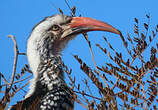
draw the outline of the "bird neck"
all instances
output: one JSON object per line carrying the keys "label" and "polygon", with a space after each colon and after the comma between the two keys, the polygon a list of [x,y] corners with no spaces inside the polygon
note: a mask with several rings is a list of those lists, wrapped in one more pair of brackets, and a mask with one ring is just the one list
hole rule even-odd
{"label": "bird neck", "polygon": [[61,60],[60,56],[55,56],[50,57],[46,59],[45,58],[43,62],[42,60],[44,59],[42,59],[37,69],[38,74],[39,74],[37,79],[37,83],[43,87],[46,87],[47,90],[51,90],[64,84],[64,82],[65,84],[64,79],[63,64]]}
{"label": "bird neck", "polygon": [[38,40],[36,39],[32,39],[33,37],[28,39],[27,48],[27,55],[29,64],[33,72],[34,76],[34,77],[31,82],[30,89],[29,93],[25,96],[28,97],[34,93],[36,89],[37,90],[42,91],[42,90],[46,91],[48,90],[52,90],[52,89],[60,86],[64,84],[64,79],[63,64],[61,60],[60,54],[55,52],[53,48],[53,42],[50,37],[43,39],[42,38]]}
{"label": "bird neck", "polygon": [[[46,33],[48,34],[43,34],[44,32],[36,30],[34,30],[29,38],[27,42],[27,54],[28,62],[33,72],[34,76],[38,75],[38,71],[37,71],[40,64],[44,63],[42,62],[47,62],[51,59],[54,59],[54,63],[56,61],[55,58],[59,58],[61,56],[60,54],[60,50],[59,52],[55,51],[57,50],[55,46],[54,47],[55,43],[53,42],[55,42],[52,38],[50,34]],[[37,36],[39,37],[36,37]]]}

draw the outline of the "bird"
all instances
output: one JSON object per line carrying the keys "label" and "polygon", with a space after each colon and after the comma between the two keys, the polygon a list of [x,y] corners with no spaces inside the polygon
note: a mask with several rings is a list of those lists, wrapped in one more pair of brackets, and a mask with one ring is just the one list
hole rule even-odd
{"label": "bird", "polygon": [[74,108],[74,103],[73,90],[71,90],[71,88],[67,86],[66,82],[64,79],[63,60],[62,62],[61,55],[62,51],[72,39],[77,38],[75,37],[79,34],[84,33],[91,31],[105,31],[117,34],[120,34],[120,31],[109,24],[92,18],[86,17],[75,17],[62,14],[54,14],[56,15],[49,16],[45,18],[37,24],[34,27],[27,41],[27,57],[29,65],[30,66],[34,76],[30,83],[30,89],[23,100],[12,106],[10,110],[73,110]]}

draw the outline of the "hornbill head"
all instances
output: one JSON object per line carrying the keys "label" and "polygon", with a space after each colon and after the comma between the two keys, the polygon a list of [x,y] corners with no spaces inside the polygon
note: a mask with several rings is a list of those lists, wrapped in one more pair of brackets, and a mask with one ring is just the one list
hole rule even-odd
{"label": "hornbill head", "polygon": [[[62,15],[57,15],[51,16],[46,18],[34,27],[33,31],[30,37],[35,37],[33,38],[37,40],[35,41],[39,41],[43,40],[47,41],[47,39],[51,40],[52,41],[52,45],[49,45],[51,51],[52,48],[53,55],[54,54],[60,53],[61,51],[71,39],[75,38],[76,35],[84,32],[95,31],[104,31],[111,32],[116,34],[120,34],[120,31],[116,29],[110,25],[106,23],[90,18],[86,17],[74,17],[68,16],[61,14]],[[44,41],[42,42],[47,43],[49,42],[44,42]],[[36,35],[33,34],[35,33]]]}
{"label": "hornbill head", "polygon": [[[61,69],[60,65],[61,67],[60,61],[58,61],[58,54],[60,57],[60,54],[62,50],[71,39],[75,38],[78,34],[91,31],[104,31],[111,32],[117,34],[121,34],[120,31],[108,24],[91,18],[83,17],[73,17],[64,15],[60,14],[62,15],[56,15],[48,17],[43,20],[34,27],[30,36],[27,42],[27,55],[29,63],[34,75],[30,88],[32,88],[25,98],[25,100],[20,102],[19,101],[19,105],[21,102],[23,104],[22,108],[31,108],[26,106],[31,103],[34,105],[32,98],[34,98],[37,94],[41,92],[42,87],[46,87],[39,84],[48,85],[46,86],[50,91],[44,96],[51,97],[55,97],[55,95],[57,95],[58,97],[53,99],[56,101],[60,101],[59,103],[69,99],[64,94],[70,94],[68,93],[62,92],[58,92],[59,91],[57,90],[61,90],[61,87],[60,87],[63,82],[63,80],[60,81],[58,77],[57,79],[59,69]],[[71,105],[73,105],[71,99],[68,100],[71,102],[69,102],[61,104],[60,107],[65,107],[65,104],[71,103]],[[52,85],[57,85],[58,89],[54,91]],[[12,110],[20,106],[17,105],[13,106]],[[62,93],[62,97],[59,97],[60,94],[55,94],[55,92],[60,93]],[[43,103],[42,101],[46,101],[45,99],[49,100],[46,98],[44,99],[40,102]],[[43,88],[43,91],[46,91],[46,88]],[[50,66],[51,65],[54,65],[51,69]],[[64,97],[67,99],[60,99]],[[54,92],[54,95],[50,95],[50,93],[53,94]],[[70,106],[66,106],[67,109]],[[40,96],[38,97],[44,97],[42,96],[38,95]],[[52,100],[53,104],[55,103]],[[42,106],[39,107],[43,107],[43,104]],[[38,82],[41,81],[40,83]]]}
{"label": "hornbill head", "polygon": [[44,57],[50,57],[51,55],[55,56],[56,55],[60,55],[61,52],[69,41],[74,38],[79,34],[84,32],[95,31],[104,31],[111,32],[116,34],[120,34],[120,31],[116,29],[110,25],[106,23],[90,18],[86,17],[74,17],[68,16],[61,14],[56,14],[58,15],[51,16],[46,18],[39,23],[34,27],[32,32],[28,40],[27,45],[27,54],[29,63],[34,73],[36,69],[37,71],[37,67],[40,61],[39,62],[39,57],[43,56]]}

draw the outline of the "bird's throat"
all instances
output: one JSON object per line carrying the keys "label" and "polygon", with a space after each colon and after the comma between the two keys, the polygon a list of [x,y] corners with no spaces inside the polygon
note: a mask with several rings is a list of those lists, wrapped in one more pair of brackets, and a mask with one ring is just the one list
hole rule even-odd
{"label": "bird's throat", "polygon": [[[45,91],[51,90],[54,88],[58,87],[64,84],[64,82],[63,62],[61,61],[60,54],[53,54],[53,48],[51,51],[50,48],[52,47],[52,43],[46,41],[50,41],[49,39],[47,40],[47,39],[42,41],[34,40],[30,40],[29,38],[27,46],[27,55],[29,64],[33,72],[34,77],[32,80],[30,87],[30,91],[27,95],[26,97],[27,97],[33,94],[36,89],[40,89],[40,91],[47,92]],[[38,88],[39,87],[41,88]]]}

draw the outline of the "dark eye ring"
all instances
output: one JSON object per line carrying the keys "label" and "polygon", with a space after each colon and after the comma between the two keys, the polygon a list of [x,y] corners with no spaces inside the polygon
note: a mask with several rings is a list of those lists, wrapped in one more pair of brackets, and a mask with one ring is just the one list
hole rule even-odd
{"label": "dark eye ring", "polygon": [[51,30],[56,31],[57,31],[61,28],[57,25],[53,25],[51,28]]}

